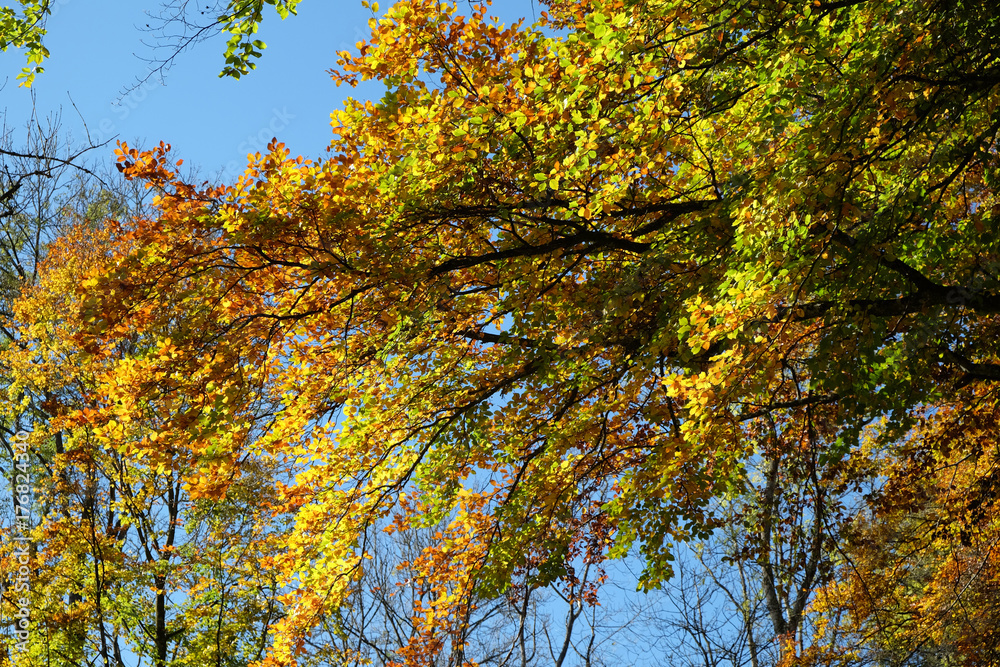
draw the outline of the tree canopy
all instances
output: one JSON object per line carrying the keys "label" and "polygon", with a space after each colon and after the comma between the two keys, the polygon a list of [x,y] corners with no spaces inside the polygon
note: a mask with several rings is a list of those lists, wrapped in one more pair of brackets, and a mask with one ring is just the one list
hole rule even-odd
{"label": "tree canopy", "polygon": [[[342,664],[373,659],[343,623],[362,605],[385,537],[434,532],[398,564],[419,592],[410,603],[408,636],[378,662],[471,664],[469,625],[484,601],[558,583],[580,604],[595,604],[598,586],[581,573],[635,553],[642,561],[641,587],[655,589],[671,578],[677,545],[736,530],[738,547],[725,558],[753,569],[781,664],[990,664],[998,659],[997,463],[1000,283],[997,132],[1000,128],[1000,10],[989,0],[836,1],[550,0],[535,24],[500,25],[483,5],[400,0],[380,14],[359,53],[342,52],[330,74],[339,85],[374,79],[387,86],[381,101],[350,101],[333,115],[333,141],[321,160],[293,156],[276,140],[235,183],[188,183],[178,175],[166,143],[148,150],[119,145],[119,168],[157,193],[155,214],[78,226],[55,246],[48,269],[12,314],[29,343],[6,351],[20,391],[46,395],[47,421],[34,446],[60,435],[67,444],[52,465],[98,495],[113,517],[100,539],[121,591],[88,583],[90,624],[107,598],[126,625],[127,556],[117,530],[135,531],[154,591],[187,590],[186,611],[156,629],[156,664],[201,664],[222,649],[195,620],[221,578],[234,577],[224,628],[249,642],[238,665]],[[80,537],[79,562],[96,562],[94,543],[52,513],[39,528],[38,559],[71,559],[55,536]],[[242,528],[199,543],[194,534],[237,516]]]}

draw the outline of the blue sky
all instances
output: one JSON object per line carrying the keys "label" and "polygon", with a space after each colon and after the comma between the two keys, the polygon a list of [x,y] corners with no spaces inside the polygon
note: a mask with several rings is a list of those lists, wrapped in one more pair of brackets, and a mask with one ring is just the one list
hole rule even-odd
{"label": "blue sky", "polygon": [[[133,144],[152,145],[163,139],[188,166],[198,166],[201,177],[211,178],[221,174],[230,181],[244,168],[247,153],[263,150],[273,135],[286,143],[294,155],[321,158],[330,139],[330,114],[349,96],[361,99],[381,98],[382,88],[372,83],[356,88],[334,86],[326,70],[335,65],[337,50],[355,50],[354,44],[367,36],[371,11],[363,7],[360,0],[302,0],[296,17],[283,21],[271,10],[258,36],[268,45],[255,70],[241,80],[220,79],[225,38],[219,35],[183,53],[161,79],[154,76],[136,88],[135,83],[149,73],[148,60],[157,56],[143,27],[153,22],[145,11],[158,9],[155,1],[113,0],[55,0],[46,43],[52,54],[32,88],[40,116],[61,111],[63,129],[77,144],[86,142],[85,123],[92,139],[102,141],[116,136]],[[24,65],[22,54],[13,51],[0,54],[0,69],[7,78],[2,93],[8,127],[19,128],[30,115],[33,93],[18,87],[14,77]],[[496,13],[508,20],[538,12],[531,0],[497,0]],[[111,159],[113,144],[90,157]]]}

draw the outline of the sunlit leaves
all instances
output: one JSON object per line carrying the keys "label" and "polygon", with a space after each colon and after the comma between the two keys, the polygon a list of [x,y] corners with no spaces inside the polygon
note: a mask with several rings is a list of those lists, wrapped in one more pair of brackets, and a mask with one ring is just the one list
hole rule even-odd
{"label": "sunlit leaves", "polygon": [[49,52],[42,42],[46,33],[45,20],[51,9],[49,0],[21,0],[18,8],[6,6],[0,8],[0,52],[12,47],[25,51],[27,65],[16,78],[21,81],[20,85],[28,87],[33,83],[35,76],[43,71],[42,65]]}
{"label": "sunlit leaves", "polygon": [[[63,299],[79,319],[69,341],[53,335],[52,348],[79,355],[93,372],[88,405],[67,412],[105,446],[178,476],[192,500],[221,503],[254,466],[275,465],[273,513],[295,519],[273,559],[288,611],[275,630],[271,664],[294,663],[317,625],[352,603],[370,555],[365,537],[385,527],[399,533],[441,525],[439,536],[406,564],[424,595],[401,659],[416,665],[456,639],[475,595],[500,595],[517,577],[537,587],[571,579],[574,558],[591,564],[638,549],[646,561],[639,584],[652,589],[670,575],[675,542],[703,538],[718,525],[722,503],[748,508],[746,557],[788,568],[777,583],[793,601],[776,629],[786,661],[818,659],[838,603],[813,607],[827,625],[809,648],[793,638],[817,587],[836,600],[834,541],[863,534],[855,498],[906,459],[921,418],[995,400],[998,306],[994,174],[998,112],[993,46],[942,3],[878,4],[551,2],[536,25],[501,26],[483,7],[405,0],[385,9],[357,54],[339,53],[335,81],[380,80],[388,89],[381,101],[351,101],[333,115],[334,139],[324,160],[294,158],[276,142],[234,184],[190,184],[177,177],[165,143],[150,151],[119,147],[121,168],[158,191],[157,215],[112,226],[107,257],[93,264],[82,289],[52,288],[38,299],[38,327]],[[976,4],[969,15],[994,26],[993,10]]]}

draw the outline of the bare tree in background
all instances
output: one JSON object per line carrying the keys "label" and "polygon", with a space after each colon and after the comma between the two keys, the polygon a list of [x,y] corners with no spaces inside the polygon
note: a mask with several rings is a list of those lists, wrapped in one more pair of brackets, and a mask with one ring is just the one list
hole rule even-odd
{"label": "bare tree in background", "polygon": [[[605,581],[601,565],[577,559],[568,572],[549,583],[539,583],[532,568],[518,568],[507,589],[500,595],[479,594],[473,598],[469,615],[457,636],[441,647],[433,663],[434,667],[456,667],[471,663],[492,667],[598,667],[625,664],[659,664],[643,661],[647,656],[623,656],[620,649],[631,644],[624,637],[647,619],[654,599],[636,591],[616,590]],[[310,652],[322,657],[320,664],[373,665],[383,667],[401,663],[401,656],[421,629],[417,620],[429,599],[417,563],[425,549],[436,543],[441,526],[386,534],[372,528],[365,546],[372,558],[364,563],[364,576],[353,585],[352,602],[337,615],[324,619],[324,632],[311,637]]]}
{"label": "bare tree in background", "polygon": [[673,578],[664,585],[665,602],[655,621],[668,663],[685,667],[773,667],[808,651],[819,641],[830,647],[841,641],[836,623],[818,629],[809,610],[818,590],[829,581],[841,556],[837,547],[845,529],[864,504],[860,492],[849,481],[849,467],[871,465],[871,461],[845,461],[821,458],[820,453],[830,445],[822,441],[822,428],[814,427],[812,415],[806,415],[808,427],[792,436],[771,425],[765,455],[748,463],[744,489],[719,508],[722,527],[708,540],[680,548]]}

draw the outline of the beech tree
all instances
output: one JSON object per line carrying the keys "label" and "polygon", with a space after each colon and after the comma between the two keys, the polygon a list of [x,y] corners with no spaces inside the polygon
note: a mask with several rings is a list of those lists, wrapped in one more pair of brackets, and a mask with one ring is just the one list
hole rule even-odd
{"label": "beech tree", "polygon": [[[83,410],[95,399],[88,391],[96,383],[80,360],[82,352],[67,342],[78,322],[60,314],[73,307],[72,287],[86,267],[109,257],[108,234],[86,219],[49,247],[45,259],[52,265],[43,283],[25,289],[36,306],[45,301],[52,310],[38,314],[40,325],[19,327],[19,342],[5,352],[5,370],[13,379],[7,389],[12,399],[6,406],[11,421],[31,423],[28,474],[34,486],[29,537],[33,555],[29,590],[17,594],[9,587],[3,603],[16,609],[21,598],[30,600],[31,628],[24,646],[21,637],[9,643],[13,660],[62,665],[90,664],[121,665],[123,655],[137,655],[158,666],[181,659],[199,664],[245,664],[263,654],[268,644],[267,626],[279,615],[278,584],[273,574],[261,568],[283,521],[269,512],[276,473],[264,464],[244,466],[242,480],[232,480],[225,500],[207,505],[186,493],[170,455],[150,461],[117,448],[102,449],[90,430],[67,423],[64,405]],[[2,561],[9,572],[18,571],[21,545],[7,538],[3,544]],[[121,343],[118,359],[142,353],[146,342],[139,335]],[[141,434],[148,424],[139,421],[128,432]],[[28,531],[15,531],[13,520],[7,537]],[[132,435],[119,433],[120,446]],[[121,401],[118,394],[98,399]]]}
{"label": "beech tree", "polygon": [[[139,203],[145,194],[122,182],[114,192],[83,162],[82,155],[92,147],[76,151],[58,132],[58,116],[45,121],[33,116],[22,134],[4,126],[0,147],[0,287],[0,347],[7,352],[33,345],[33,338],[18,325],[13,314],[19,296],[36,283],[50,242],[75,225],[92,226],[109,216],[120,215],[129,208],[131,193]],[[21,610],[17,602],[26,596],[31,578],[23,552],[35,555],[39,545],[31,540],[31,528],[38,515],[51,513],[67,520],[63,503],[48,505],[33,491],[40,471],[54,472],[49,465],[63,451],[61,438],[25,440],[21,437],[45,423],[53,396],[49,392],[24,391],[23,376],[4,363],[0,370],[0,382],[5,399],[0,407],[0,462],[9,492],[5,494],[2,511],[3,535],[2,553],[6,575],[0,584],[6,612],[12,607]],[[10,647],[19,642],[12,631],[20,619],[4,617],[4,633],[3,660],[10,664]],[[59,482],[69,482],[64,470],[55,476]],[[75,628],[69,627],[66,634],[75,635]]]}
{"label": "beech tree", "polygon": [[[113,455],[163,471],[191,501],[225,504],[248,475],[271,474],[268,511],[289,521],[262,564],[277,574],[283,608],[256,665],[308,664],[330,659],[310,638],[359,604],[374,555],[371,530],[405,533],[445,526],[406,566],[420,582],[399,664],[430,664],[446,649],[461,658],[478,601],[505,595],[520,580],[536,588],[581,581],[580,572],[636,550],[644,561],[640,586],[654,589],[671,576],[676,543],[708,539],[735,501],[748,509],[746,548],[728,558],[755,564],[778,664],[905,664],[917,655],[944,655],[961,665],[994,658],[995,552],[998,267],[997,156],[1000,12],[987,0],[787,2],[551,0],[536,24],[500,25],[485,6],[401,0],[381,14],[359,54],[342,53],[331,75],[340,85],[378,79],[388,91],[381,101],[351,101],[333,116],[334,137],[323,160],[294,157],[276,140],[235,183],[189,183],[178,176],[166,143],[145,151],[122,144],[116,153],[123,172],[158,192],[155,215],[107,223],[105,249],[69,282],[55,266],[16,311],[23,326],[51,329],[31,352],[59,348],[75,356],[83,393],[60,405],[58,427]],[[593,604],[592,590],[570,587],[577,602]]]}

